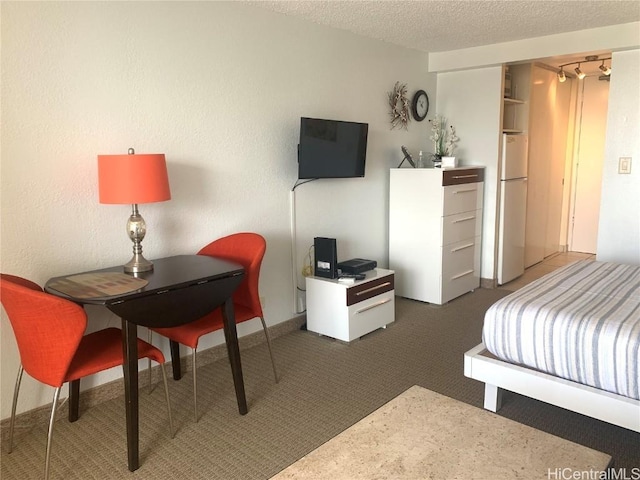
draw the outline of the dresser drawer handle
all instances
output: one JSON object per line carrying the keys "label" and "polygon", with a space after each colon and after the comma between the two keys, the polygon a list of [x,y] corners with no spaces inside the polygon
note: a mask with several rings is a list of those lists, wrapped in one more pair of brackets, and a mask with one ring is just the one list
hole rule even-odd
{"label": "dresser drawer handle", "polygon": [[454,196],[455,194],[464,193],[471,193],[476,192],[476,189],[467,189],[465,190],[457,190],[453,192]]}
{"label": "dresser drawer handle", "polygon": [[467,175],[456,175],[452,176],[453,179],[457,179],[472,178],[477,178],[478,176],[478,174],[469,174]]}
{"label": "dresser drawer handle", "polygon": [[462,218],[454,220],[452,223],[454,224],[463,222],[475,219],[477,217],[475,216],[470,216],[468,217]]}
{"label": "dresser drawer handle", "polygon": [[452,277],[451,280],[455,280],[468,275],[474,273],[474,270],[471,270],[467,271]]}
{"label": "dresser drawer handle", "polygon": [[474,246],[476,244],[472,243],[470,244],[465,245],[452,249],[451,248],[451,253],[453,253],[469,248]]}
{"label": "dresser drawer handle", "polygon": [[372,287],[368,289],[357,292],[356,293],[357,296],[367,294],[373,291],[386,287],[391,285],[391,282],[386,282],[379,285]]}
{"label": "dresser drawer handle", "polygon": [[382,300],[373,304],[363,308],[355,312],[356,314],[363,313],[367,311],[385,304],[391,301],[391,300],[392,299],[389,298]]}

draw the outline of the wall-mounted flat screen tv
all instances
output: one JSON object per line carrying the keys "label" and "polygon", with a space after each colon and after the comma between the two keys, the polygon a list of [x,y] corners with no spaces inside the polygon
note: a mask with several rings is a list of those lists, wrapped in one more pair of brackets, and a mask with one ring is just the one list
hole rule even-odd
{"label": "wall-mounted flat screen tv", "polygon": [[368,130],[368,124],[362,123],[320,119],[302,117],[300,127],[300,140],[298,148],[298,179],[335,178],[364,177],[365,167]]}

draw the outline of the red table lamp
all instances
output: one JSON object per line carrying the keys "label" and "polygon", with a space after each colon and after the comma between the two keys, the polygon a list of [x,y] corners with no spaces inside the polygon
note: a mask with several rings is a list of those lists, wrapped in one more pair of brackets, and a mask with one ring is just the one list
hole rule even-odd
{"label": "red table lamp", "polygon": [[128,273],[144,272],[153,270],[153,263],[143,257],[141,243],[146,233],[146,223],[138,211],[138,204],[168,201],[171,197],[164,154],[135,154],[134,150],[130,148],[127,155],[98,155],[99,201],[104,204],[132,204],[132,213],[127,222],[127,229],[129,237],[133,243],[133,257],[124,267],[124,271]]}

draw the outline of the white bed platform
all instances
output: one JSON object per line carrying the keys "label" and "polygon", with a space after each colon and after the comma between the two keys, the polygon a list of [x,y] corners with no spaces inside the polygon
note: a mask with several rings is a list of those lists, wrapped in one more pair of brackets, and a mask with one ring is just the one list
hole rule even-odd
{"label": "white bed platform", "polygon": [[508,363],[493,357],[487,356],[485,347],[482,343],[464,354],[464,375],[485,383],[484,409],[496,412],[501,406],[501,388],[520,394],[635,431],[640,433],[640,401],[567,380],[525,367]]}

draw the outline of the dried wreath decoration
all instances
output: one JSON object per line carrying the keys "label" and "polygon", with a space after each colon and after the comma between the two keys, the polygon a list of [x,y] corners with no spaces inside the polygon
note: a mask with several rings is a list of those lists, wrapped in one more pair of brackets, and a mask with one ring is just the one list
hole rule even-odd
{"label": "dried wreath decoration", "polygon": [[410,120],[409,109],[409,101],[407,98],[407,89],[406,84],[400,84],[400,82],[396,82],[393,91],[388,93],[388,97],[390,109],[391,121],[391,129],[398,127],[407,129],[407,125]]}

